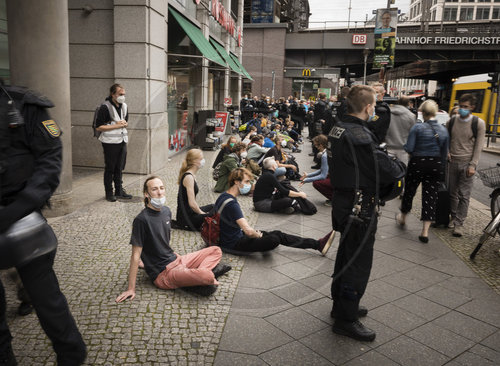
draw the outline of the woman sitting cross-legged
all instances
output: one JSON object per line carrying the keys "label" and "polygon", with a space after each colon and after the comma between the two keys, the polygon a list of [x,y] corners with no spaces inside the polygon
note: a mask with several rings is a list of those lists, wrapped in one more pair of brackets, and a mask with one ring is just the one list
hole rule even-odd
{"label": "woman sitting cross-legged", "polygon": [[294,198],[298,197],[307,198],[306,192],[296,192],[287,188],[278,181],[275,173],[278,168],[278,164],[273,157],[266,157],[263,162],[263,171],[256,183],[253,198],[254,207],[256,211],[269,213],[274,212],[279,212],[291,214],[295,212],[295,207],[299,204]]}
{"label": "woman sitting cross-legged", "polygon": [[177,210],[176,219],[174,228],[195,231],[199,231],[206,215],[211,213],[214,205],[212,204],[200,207],[195,199],[198,192],[198,186],[196,180],[196,174],[200,168],[204,167],[205,161],[202,150],[196,149],[192,149],[187,152],[186,157],[182,164],[179,174],[178,182],[179,186],[177,201]]}
{"label": "woman sitting cross-legged", "polygon": [[301,182],[299,185],[300,188],[304,183],[312,182],[314,188],[327,198],[326,204],[328,205],[332,199],[333,189],[330,182],[329,173],[329,169],[327,157],[327,150],[328,139],[325,135],[321,134],[314,137],[312,141],[314,146],[319,152],[318,154],[321,154],[320,160],[321,162],[320,169],[314,172],[310,173],[304,173],[301,177]]}
{"label": "woman sitting cross-legged", "polygon": [[269,232],[261,232],[251,227],[245,218],[237,199],[240,194],[245,194],[250,190],[252,175],[246,168],[237,168],[231,172],[229,179],[229,189],[220,195],[215,204],[215,209],[218,210],[226,202],[220,217],[220,233],[219,244],[224,251],[236,254],[240,254],[254,252],[263,252],[275,249],[279,244],[302,249],[316,249],[324,256],[330,247],[334,236],[334,231],[319,240],[308,238],[303,238],[298,236],[287,234],[277,230]]}

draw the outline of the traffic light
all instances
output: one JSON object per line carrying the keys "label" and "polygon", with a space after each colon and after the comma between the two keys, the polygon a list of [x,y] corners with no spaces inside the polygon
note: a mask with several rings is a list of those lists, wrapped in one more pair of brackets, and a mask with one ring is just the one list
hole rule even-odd
{"label": "traffic light", "polygon": [[489,72],[488,74],[489,80],[488,78],[487,82],[492,85],[487,88],[493,92],[493,93],[498,91],[498,76],[499,76],[498,72]]}

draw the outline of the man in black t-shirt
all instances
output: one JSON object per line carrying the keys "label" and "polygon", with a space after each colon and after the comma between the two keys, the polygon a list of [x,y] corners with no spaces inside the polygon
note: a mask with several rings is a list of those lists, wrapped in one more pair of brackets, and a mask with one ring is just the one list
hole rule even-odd
{"label": "man in black t-shirt", "polygon": [[128,281],[128,289],[117,297],[116,302],[134,298],[137,273],[140,259],[142,259],[146,272],[156,286],[162,289],[173,289],[181,287],[191,288],[197,293],[208,296],[216,290],[218,283],[217,278],[231,269],[231,267],[223,264],[218,265],[221,259],[222,253],[219,247],[209,247],[196,252],[180,255],[176,254],[170,246],[171,212],[169,208],[165,206],[165,187],[160,178],[152,176],[145,181],[143,189],[145,208],[134,220],[131,238],[132,251]]}

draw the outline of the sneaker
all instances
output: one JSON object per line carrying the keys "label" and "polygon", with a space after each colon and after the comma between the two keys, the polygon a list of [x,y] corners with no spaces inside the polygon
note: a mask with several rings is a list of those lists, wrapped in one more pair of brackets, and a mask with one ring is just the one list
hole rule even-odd
{"label": "sneaker", "polygon": [[224,264],[222,263],[218,263],[216,267],[212,269],[212,273],[213,272],[216,279],[228,272],[233,268],[229,265]]}
{"label": "sneaker", "polygon": [[118,198],[127,199],[131,199],[133,196],[127,193],[126,192],[122,187],[121,189],[115,192],[115,196]]}
{"label": "sneaker", "polygon": [[116,202],[117,200],[115,195],[111,194],[107,195],[106,196],[106,200],[109,202]]}
{"label": "sneaker", "polygon": [[296,210],[292,207],[289,207],[280,211],[283,213],[288,214],[293,214],[295,211]]}
{"label": "sneaker", "polygon": [[182,287],[183,290],[202,296],[209,296],[216,292],[218,286],[216,285],[199,285],[201,286],[196,286]]}
{"label": "sneaker", "polygon": [[450,220],[450,221],[447,227],[451,229],[454,229],[455,228],[455,224],[454,220]]}
{"label": "sneaker", "polygon": [[316,165],[311,166],[311,169],[315,169],[316,170],[321,168],[321,165],[320,164],[316,164]]}
{"label": "sneaker", "polygon": [[403,218],[403,214],[400,212],[399,212],[395,215],[395,219],[397,224],[402,227],[405,226],[405,220]]}
{"label": "sneaker", "polygon": [[[358,317],[366,317],[368,313],[368,309],[365,307],[360,305],[358,309]],[[336,316],[335,307],[332,307],[332,309],[330,313],[330,315],[332,318],[336,318]]]}
{"label": "sneaker", "polygon": [[455,237],[462,237],[463,233],[463,226],[459,225],[455,225],[453,230],[452,235]]}
{"label": "sneaker", "polygon": [[337,334],[342,335],[361,341],[372,341],[376,338],[376,333],[372,330],[364,326],[360,321],[348,322],[342,320],[336,319],[332,327],[333,332]]}
{"label": "sneaker", "polygon": [[324,202],[324,206],[331,207],[332,205],[331,200],[327,200]]}
{"label": "sneaker", "polygon": [[325,239],[323,238],[319,240],[320,244],[319,248],[318,249],[324,257],[330,248],[333,242],[335,235],[336,232],[333,229],[331,233],[326,241],[322,241]]}

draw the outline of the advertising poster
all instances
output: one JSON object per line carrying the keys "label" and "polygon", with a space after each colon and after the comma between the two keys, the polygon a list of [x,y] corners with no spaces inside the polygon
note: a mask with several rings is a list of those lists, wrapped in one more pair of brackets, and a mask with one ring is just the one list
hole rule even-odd
{"label": "advertising poster", "polygon": [[373,69],[390,68],[394,67],[397,25],[398,9],[377,9],[376,22],[374,32],[374,52]]}
{"label": "advertising poster", "polygon": [[216,112],[215,117],[218,121],[218,123],[216,127],[215,126],[215,131],[222,132],[226,131],[225,130],[229,115],[229,112]]}

